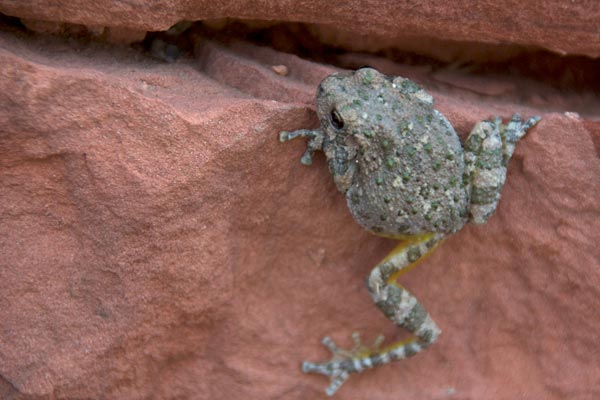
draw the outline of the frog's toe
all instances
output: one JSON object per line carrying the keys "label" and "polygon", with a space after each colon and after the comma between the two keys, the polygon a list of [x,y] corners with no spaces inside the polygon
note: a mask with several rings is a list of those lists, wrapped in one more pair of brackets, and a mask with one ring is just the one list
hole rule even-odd
{"label": "frog's toe", "polygon": [[330,385],[327,387],[325,391],[328,396],[333,396],[335,393],[348,378],[349,377],[349,373],[345,371],[342,371],[338,376],[332,377]]}
{"label": "frog's toe", "polygon": [[349,363],[339,362],[334,362],[314,363],[305,361],[302,365],[302,371],[306,373],[318,373],[330,377],[330,384],[325,391],[328,396],[332,396],[348,378],[351,371],[344,367]]}
{"label": "frog's toe", "polygon": [[313,150],[309,145],[305,151],[303,155],[300,160],[300,162],[304,165],[308,166],[312,165],[314,152],[314,148]]}
{"label": "frog's toe", "polygon": [[541,117],[539,116],[533,116],[535,117],[531,117],[526,120],[523,125],[522,128],[523,131],[526,132],[535,125],[541,120]]}
{"label": "frog's toe", "polygon": [[302,365],[302,371],[306,373],[317,373],[330,377],[330,384],[325,393],[330,396],[334,394],[348,378],[350,373],[357,373],[376,366],[371,357],[377,353],[384,337],[380,336],[368,347],[362,344],[358,333],[353,333],[352,338],[355,345],[350,349],[343,349],[338,347],[328,335],[322,340],[322,344],[331,351],[332,357],[328,362],[316,363],[305,361]]}
{"label": "frog's toe", "polygon": [[334,376],[334,371],[333,365],[331,362],[315,363],[307,361],[302,362],[302,372],[307,373],[316,373],[328,376]]}
{"label": "frog's toe", "polygon": [[297,138],[302,137],[310,139],[322,139],[323,133],[318,129],[313,130],[305,129],[301,129],[293,131],[281,131],[279,134],[279,140],[282,142],[288,141]]}
{"label": "frog's toe", "polygon": [[279,134],[279,141],[281,142],[285,142],[289,140],[290,140],[290,136],[289,138],[290,132],[286,131],[281,131]]}
{"label": "frog's toe", "polygon": [[538,116],[530,117],[524,121],[519,113],[515,113],[511,119],[505,126],[499,125],[501,135],[511,144],[515,143],[525,135],[530,128],[537,124],[542,118]]}

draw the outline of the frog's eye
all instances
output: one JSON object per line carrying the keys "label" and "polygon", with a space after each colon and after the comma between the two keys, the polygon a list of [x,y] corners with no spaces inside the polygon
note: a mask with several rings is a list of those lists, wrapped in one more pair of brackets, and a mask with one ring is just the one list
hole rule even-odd
{"label": "frog's eye", "polygon": [[342,129],[344,126],[344,122],[341,116],[337,110],[333,109],[330,114],[330,116],[331,122],[334,128],[338,129]]}

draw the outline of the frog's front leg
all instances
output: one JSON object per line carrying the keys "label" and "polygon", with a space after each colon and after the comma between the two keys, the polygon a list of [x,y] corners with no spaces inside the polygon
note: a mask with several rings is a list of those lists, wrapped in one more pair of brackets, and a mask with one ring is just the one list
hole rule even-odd
{"label": "frog's front leg", "polygon": [[301,163],[305,165],[311,165],[314,152],[318,150],[322,151],[324,135],[321,129],[310,130],[303,129],[290,132],[284,131],[280,132],[279,137],[280,142],[283,142],[295,139],[295,138],[302,137],[308,138],[306,151],[301,158]]}
{"label": "frog's front leg", "polygon": [[404,328],[414,335],[411,339],[391,344],[380,350],[378,339],[372,347],[363,346],[358,339],[358,335],[354,336],[355,346],[349,350],[344,350],[337,347],[329,337],[323,338],[323,344],[334,354],[329,362],[320,363],[304,362],[302,366],[303,371],[319,373],[330,377],[331,384],[326,390],[327,395],[332,396],[345,381],[351,373],[357,373],[370,368],[413,356],[433,343],[439,335],[441,331],[418,300],[408,291],[396,283],[397,276],[414,266],[434,249],[445,236],[441,234],[425,234],[409,239],[398,246],[372,270],[367,282],[369,291],[375,303],[389,319],[397,325]]}

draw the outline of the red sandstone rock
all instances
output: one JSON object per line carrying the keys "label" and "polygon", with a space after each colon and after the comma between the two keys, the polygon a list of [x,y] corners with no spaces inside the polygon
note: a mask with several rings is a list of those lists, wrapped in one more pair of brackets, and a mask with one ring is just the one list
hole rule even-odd
{"label": "red sandstone rock", "polygon": [[[258,2],[251,0],[237,0],[223,1],[197,0],[193,1],[131,0],[126,2],[77,0],[0,0],[0,12],[16,17],[50,21],[66,22],[91,26],[117,27],[128,30],[154,31],[165,30],[179,21],[230,18],[301,22],[317,24],[315,30],[323,40],[356,50],[374,51],[381,48],[394,47],[447,59],[463,58],[465,50],[471,52],[469,57],[494,57],[514,51],[512,44],[544,48],[560,54],[574,54],[600,57],[600,42],[598,36],[600,28],[600,9],[594,1],[568,2],[561,0],[520,1],[516,0],[439,2],[434,0],[418,1],[403,1],[354,0],[345,2],[297,1],[280,1]],[[498,44],[507,45],[500,53],[496,47],[491,51],[483,45],[478,49],[448,42],[469,42],[473,44]]]}
{"label": "red sandstone rock", "polygon": [[[94,398],[143,399],[322,398],[327,379],[301,374],[299,362],[329,357],[318,341],[327,333],[346,345],[353,330],[372,338],[383,332],[389,339],[403,335],[373,305],[363,283],[372,265],[396,244],[392,241],[367,234],[354,223],[320,156],[310,169],[299,164],[303,143],[280,145],[276,133],[317,123],[311,105],[316,83],[333,69],[242,43],[227,49],[208,41],[200,49],[202,62],[186,58],[170,65],[144,57],[132,50],[94,46],[78,49],[50,39],[19,38],[2,32],[0,42],[0,397],[9,399]],[[421,267],[400,278],[423,302],[444,331],[437,344],[412,359],[351,378],[336,396],[340,399],[600,399],[599,335],[600,311],[600,172],[598,123],[572,113],[544,112],[518,102],[542,94],[541,101],[552,96],[522,82],[487,91],[485,80],[470,80],[370,59],[368,63],[390,73],[402,73],[420,81],[433,93],[437,106],[464,135],[480,119],[493,115],[542,113],[543,120],[517,145],[498,212],[485,226],[469,226],[445,242]],[[286,64],[289,76],[279,76],[270,67]]]}

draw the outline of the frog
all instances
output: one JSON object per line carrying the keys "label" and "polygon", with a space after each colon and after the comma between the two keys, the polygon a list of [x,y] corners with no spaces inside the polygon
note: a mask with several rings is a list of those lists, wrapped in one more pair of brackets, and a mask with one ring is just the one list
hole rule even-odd
{"label": "frog", "polygon": [[365,67],[357,70],[336,72],[322,80],[316,91],[316,110],[320,127],[279,132],[279,141],[285,142],[299,138],[306,138],[306,149],[300,160],[303,165],[311,165],[316,151],[323,152],[336,187],[345,197],[350,214],[359,225],[373,234],[399,240],[399,244],[373,268],[365,283],[374,303],[388,319],[411,334],[409,339],[382,346],[383,339],[379,336],[371,346],[363,345],[357,332],[352,335],[354,346],[349,349],[339,348],[328,335],[321,341],[332,354],[332,359],[322,362],[302,362],[302,372],[322,374],[331,379],[325,393],[332,397],[351,375],[415,355],[432,345],[441,334],[441,330],[417,298],[397,282],[397,278],[417,264],[449,236],[457,232],[468,223],[483,224],[490,218],[497,208],[509,164],[517,142],[542,118],[535,116],[523,120],[517,112],[505,125],[499,116],[476,123],[463,144],[447,118],[434,107],[433,97],[417,83],[403,77],[386,75],[373,68]]}

